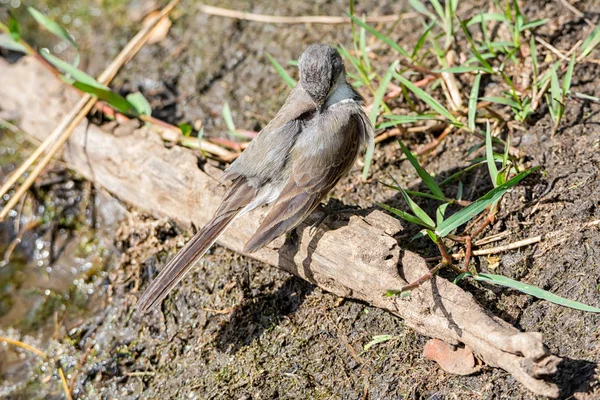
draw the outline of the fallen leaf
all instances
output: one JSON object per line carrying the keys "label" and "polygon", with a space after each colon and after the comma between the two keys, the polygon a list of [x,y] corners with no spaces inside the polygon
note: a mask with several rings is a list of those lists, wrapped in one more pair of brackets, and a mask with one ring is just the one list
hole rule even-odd
{"label": "fallen leaf", "polygon": [[437,362],[442,369],[448,373],[460,375],[470,375],[480,370],[481,366],[477,364],[476,360],[472,352],[468,347],[462,348],[452,346],[438,339],[431,339],[426,344],[423,351],[423,355],[427,359]]}

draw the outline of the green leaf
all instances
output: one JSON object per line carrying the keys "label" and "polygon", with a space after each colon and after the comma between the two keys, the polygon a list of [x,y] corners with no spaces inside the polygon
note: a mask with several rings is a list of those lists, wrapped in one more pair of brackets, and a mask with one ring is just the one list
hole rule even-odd
{"label": "green leaf", "polygon": [[426,26],[424,31],[422,35],[419,38],[412,53],[411,58],[414,59],[422,48],[428,35],[435,24],[436,23],[432,22]]}
{"label": "green leaf", "polygon": [[475,122],[477,111],[477,107],[481,74],[477,74],[475,77],[472,89],[470,95],[468,105],[468,126],[471,131],[475,131]]}
{"label": "green leaf", "polygon": [[600,26],[597,26],[584,41],[581,47],[581,52],[580,59],[585,57],[589,55],[598,44],[600,44]]}
{"label": "green leaf", "polygon": [[187,137],[190,136],[191,133],[193,129],[192,125],[187,123],[182,123],[178,125],[178,126],[181,131],[183,136]]}
{"label": "green leaf", "polygon": [[295,87],[297,83],[287,72],[269,53],[265,53],[268,59],[271,63],[277,72],[288,86],[291,88]]}
{"label": "green leaf", "polygon": [[142,115],[146,115],[150,116],[152,111],[150,105],[144,96],[140,92],[136,92],[127,95],[126,100],[134,107],[138,114]]}
{"label": "green leaf", "polygon": [[497,13],[481,13],[479,14],[474,16],[466,22],[467,27],[468,26],[474,24],[478,24],[482,22],[495,21],[499,21],[501,22],[505,20],[505,19],[504,15]]}
{"label": "green leaf", "polygon": [[436,226],[438,226],[442,224],[444,220],[444,218],[445,212],[449,203],[444,203],[439,206],[436,211]]}
{"label": "green leaf", "polygon": [[407,147],[399,140],[398,142],[402,150],[411,164],[425,184],[434,195],[444,199],[445,196],[431,175],[420,165],[418,161],[413,155]]}
{"label": "green leaf", "polygon": [[434,21],[438,21],[437,17],[428,10],[425,5],[418,0],[409,0],[409,4],[418,12],[429,17],[430,19]]}
{"label": "green leaf", "polygon": [[555,304],[573,309],[589,312],[600,313],[600,308],[591,306],[575,301],[567,299],[550,292],[531,285],[520,282],[501,275],[489,274],[485,273],[481,273],[476,276],[472,276],[475,280],[502,286],[514,289],[526,294],[551,302]]}
{"label": "green leaf", "polygon": [[103,101],[104,101],[117,111],[123,114],[131,116],[137,116],[139,115],[134,106],[124,98],[118,94],[106,88],[89,85],[79,81],[71,83],[75,88],[94,96]]}
{"label": "green leaf", "polygon": [[452,232],[453,230],[462,225],[483,211],[487,207],[495,203],[510,189],[526,177],[540,168],[541,167],[535,167],[520,173],[504,184],[498,186],[468,206],[462,209],[445,220],[442,224],[438,226],[436,232],[439,236],[444,237]]}
{"label": "green leaf", "polygon": [[480,161],[482,162],[477,162],[453,174],[447,178],[440,182],[439,186],[442,187],[447,185],[457,179],[461,176],[475,168],[483,164],[486,161]]}
{"label": "green leaf", "polygon": [[498,186],[497,184],[498,172],[497,167],[495,163],[495,160],[493,151],[492,138],[491,134],[489,120],[486,124],[486,137],[485,135],[486,143],[485,147],[486,149],[486,157],[488,168],[489,173],[494,187]]}
{"label": "green leaf", "polygon": [[398,188],[410,208],[416,216],[428,226],[435,226],[434,222],[424,210],[417,204],[413,201],[403,188],[399,187]]}
{"label": "green leaf", "polygon": [[374,96],[371,110],[370,115],[370,120],[374,127],[375,126],[380,107],[382,103],[384,97],[392,78],[395,71],[398,65],[398,61],[396,59],[390,66],[387,70]]}
{"label": "green leaf", "polygon": [[51,54],[47,49],[42,49],[39,54],[47,61],[54,66],[59,70],[63,71],[67,75],[67,80],[71,79],[83,83],[87,85],[97,87],[97,88],[108,89],[105,85],[100,84],[96,79],[82,71],[70,64]]}
{"label": "green leaf", "polygon": [[559,121],[561,117],[562,112],[561,111],[562,105],[560,101],[562,96],[561,95],[561,90],[558,78],[557,68],[558,68],[557,64],[554,64],[551,69],[551,82],[550,87],[551,99],[549,104],[551,113],[555,122]]}
{"label": "green leaf", "polygon": [[435,229],[435,227],[428,225],[415,216],[411,214],[398,209],[394,208],[382,203],[378,203],[380,207],[386,210],[407,221],[407,222],[422,226],[428,229]]}
{"label": "green leaf", "polygon": [[480,53],[477,49],[477,47],[474,42],[466,24],[461,20],[459,19],[460,26],[472,48],[475,58],[479,61],[484,68],[487,73],[493,73],[493,69],[489,63],[486,60]]}
{"label": "green leaf", "polygon": [[13,51],[20,52],[25,54],[29,54],[29,51],[23,46],[19,43],[14,41],[14,39],[8,34],[0,34],[0,47]]}
{"label": "green leaf", "polygon": [[42,13],[32,7],[28,7],[29,12],[37,22],[47,30],[55,35],[71,44],[77,51],[77,53],[73,65],[77,66],[79,63],[79,49],[77,45],[65,28],[60,25],[47,17]]}
{"label": "green leaf", "polygon": [[377,38],[388,45],[393,49],[402,55],[408,58],[411,58],[409,54],[400,46],[392,39],[382,34],[375,29],[369,25],[353,15],[346,13],[351,18],[353,22],[363,28]]}
{"label": "green leaf", "polygon": [[529,30],[530,30],[536,27],[546,24],[549,20],[550,19],[538,19],[540,20],[536,20],[525,23],[521,26],[520,31]]}
{"label": "green leaf", "polygon": [[420,99],[426,103],[434,110],[457,126],[462,126],[462,124],[441,104],[431,96],[427,93],[415,85],[410,81],[399,74],[395,73],[394,75],[399,81],[416,95]]}
{"label": "green leaf", "polygon": [[233,134],[236,130],[235,124],[234,124],[230,108],[227,102],[225,102],[223,106],[222,113],[223,118],[229,132]]}
{"label": "green leaf", "polygon": [[375,345],[386,342],[393,338],[393,335],[376,335],[374,336],[373,336],[371,341],[364,345],[364,351],[368,351],[369,349]]}
{"label": "green leaf", "polygon": [[20,25],[17,19],[11,10],[9,10],[10,19],[9,22],[9,31],[11,36],[14,40],[15,42],[19,42],[21,38],[21,32]]}
{"label": "green leaf", "polygon": [[571,59],[567,70],[563,79],[563,90],[562,92],[563,96],[563,100],[565,96],[566,96],[570,89],[571,85],[573,72],[576,59],[574,53]]}

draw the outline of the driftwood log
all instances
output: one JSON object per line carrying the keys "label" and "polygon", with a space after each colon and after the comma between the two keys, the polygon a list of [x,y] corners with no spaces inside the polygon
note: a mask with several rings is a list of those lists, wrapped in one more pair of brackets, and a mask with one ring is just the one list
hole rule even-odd
{"label": "driftwood log", "polygon": [[[540,333],[522,332],[483,309],[470,294],[445,279],[435,278],[414,291],[405,299],[383,297],[388,289],[400,287],[427,272],[426,262],[417,254],[404,250],[393,237],[401,228],[397,220],[379,211],[339,218],[328,218],[315,229],[306,226],[319,219],[321,211],[316,211],[305,224],[297,228],[298,240],[285,242],[281,237],[266,248],[249,256],[296,275],[337,295],[362,300],[388,311],[404,319],[407,324],[421,334],[455,345],[465,345],[487,364],[507,371],[532,392],[550,397],[559,397],[559,387],[546,379],[555,372],[560,359],[550,354],[544,345]],[[181,147],[166,148],[158,134],[143,128],[124,133],[108,132],[86,122],[79,127],[64,149],[63,158],[72,168],[125,201],[142,209],[187,223],[204,224],[216,209],[224,190],[215,178],[219,171],[199,168],[196,153]],[[15,121],[24,131],[42,140],[76,101],[78,95],[51,75],[33,59],[25,57],[13,65],[0,58],[0,117]],[[260,209],[237,221],[219,240],[219,244],[239,253],[267,210]]]}

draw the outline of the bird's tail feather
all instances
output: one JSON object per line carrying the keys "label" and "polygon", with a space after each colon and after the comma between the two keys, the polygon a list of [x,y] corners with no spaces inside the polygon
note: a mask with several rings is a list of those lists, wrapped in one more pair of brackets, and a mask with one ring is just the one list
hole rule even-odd
{"label": "bird's tail feather", "polygon": [[240,209],[229,212],[224,215],[217,215],[210,221],[198,232],[193,237],[179,253],[169,262],[156,279],[152,281],[150,285],[143,294],[136,305],[136,311],[143,314],[147,312],[157,304],[162,301],[179,281],[186,275],[197,260],[201,258],[204,254],[215,242],[221,234],[233,221],[239,214]]}

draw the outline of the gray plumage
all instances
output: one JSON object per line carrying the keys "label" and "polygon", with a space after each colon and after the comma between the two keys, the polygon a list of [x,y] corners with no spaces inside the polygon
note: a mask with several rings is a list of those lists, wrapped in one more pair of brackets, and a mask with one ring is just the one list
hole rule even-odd
{"label": "gray plumage", "polygon": [[308,47],[299,59],[300,83],[293,89],[278,113],[250,144],[246,150],[223,173],[222,180],[231,184],[212,220],[207,223],[169,263],[143,294],[135,308],[144,313],[164,299],[169,292],[183,277],[235,218],[265,204],[272,204],[272,208],[245,247],[246,252],[254,252],[265,246],[277,237],[292,230],[311,213],[345,173],[351,168],[359,153],[366,143],[373,140],[373,129],[362,107],[362,98],[346,81],[343,62],[337,50],[325,44],[316,44]]}

